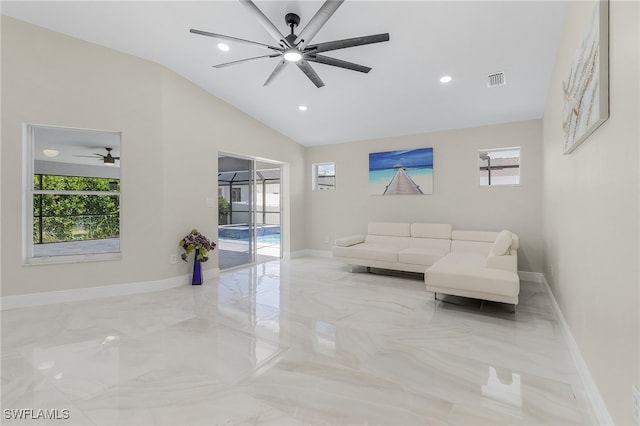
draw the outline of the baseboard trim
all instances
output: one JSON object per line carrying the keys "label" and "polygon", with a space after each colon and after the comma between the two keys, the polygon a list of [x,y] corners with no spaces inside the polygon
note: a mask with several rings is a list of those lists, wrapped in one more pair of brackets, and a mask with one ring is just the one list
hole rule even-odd
{"label": "baseboard trim", "polygon": [[299,250],[291,252],[284,252],[283,254],[283,258],[286,259],[293,259],[302,257],[306,256],[306,250],[302,249],[304,250]]}
{"label": "baseboard trim", "polygon": [[307,251],[307,255],[309,256],[325,258],[330,258],[333,256],[332,255],[331,251],[327,250],[318,250],[308,249]]}
{"label": "baseboard trim", "polygon": [[[45,305],[59,303],[80,301],[149,292],[164,290],[177,287],[189,285],[190,274],[159,280],[85,288],[36,293],[12,296],[6,296],[0,297],[0,310],[6,310],[19,308]],[[206,274],[208,278],[217,278],[220,274],[219,268],[207,269]]]}
{"label": "baseboard trim", "polygon": [[518,274],[521,280],[528,281],[530,281],[538,283],[543,283],[545,279],[543,274],[539,272],[522,271],[518,271]]}
{"label": "baseboard trim", "polygon": [[310,256],[315,257],[331,258],[331,252],[327,250],[304,249],[296,251],[283,254],[285,259],[292,259]]}
{"label": "baseboard trim", "polygon": [[572,358],[577,368],[579,375],[586,390],[587,395],[600,425],[614,425],[613,420],[605,403],[595,383],[587,365],[575,340],[551,289],[543,274],[539,274],[542,275],[542,281],[550,297],[554,311],[559,321]]}

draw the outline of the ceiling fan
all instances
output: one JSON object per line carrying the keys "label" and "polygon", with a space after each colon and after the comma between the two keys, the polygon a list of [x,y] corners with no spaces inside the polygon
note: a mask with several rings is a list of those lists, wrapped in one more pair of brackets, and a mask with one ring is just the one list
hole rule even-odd
{"label": "ceiling fan", "polygon": [[385,33],[314,44],[309,44],[312,39],[320,30],[343,2],[345,0],[327,0],[299,34],[295,35],[294,30],[300,23],[300,17],[294,13],[286,13],[285,21],[291,32],[285,37],[251,0],[239,0],[242,4],[246,6],[278,44],[278,46],[271,45],[230,36],[193,29],[189,31],[195,34],[258,46],[271,50],[269,54],[216,65],[213,68],[221,68],[249,61],[272,58],[279,58],[280,60],[271,74],[265,82],[264,86],[268,85],[284,68],[290,62],[295,63],[318,88],[323,87],[324,83],[308,62],[314,62],[365,73],[369,72],[372,68],[319,54],[319,53],[357,46],[389,41],[389,34]]}
{"label": "ceiling fan", "polygon": [[107,155],[99,154],[100,153],[95,153],[92,155],[72,155],[75,157],[96,158],[96,159],[100,158],[104,161],[103,162],[104,165],[113,166],[115,165],[115,160],[120,160],[120,157],[116,157],[112,156],[111,151],[114,149],[106,146],[105,149],[107,151]]}

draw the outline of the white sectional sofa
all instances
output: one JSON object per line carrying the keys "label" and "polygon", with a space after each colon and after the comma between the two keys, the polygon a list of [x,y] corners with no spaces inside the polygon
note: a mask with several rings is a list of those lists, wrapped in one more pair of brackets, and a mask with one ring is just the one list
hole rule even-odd
{"label": "white sectional sofa", "polygon": [[367,235],[355,235],[337,239],[332,249],[334,259],[352,265],[413,272],[424,273],[427,290],[432,292],[517,304],[520,287],[517,272],[517,251],[519,240],[517,235],[508,231],[494,232],[453,230],[450,224],[369,222]]}

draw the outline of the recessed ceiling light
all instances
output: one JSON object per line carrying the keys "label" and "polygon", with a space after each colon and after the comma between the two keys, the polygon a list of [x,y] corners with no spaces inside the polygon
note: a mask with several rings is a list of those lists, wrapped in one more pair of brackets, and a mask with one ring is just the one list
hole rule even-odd
{"label": "recessed ceiling light", "polygon": [[452,77],[448,75],[447,75],[440,77],[440,82],[443,83],[448,83],[452,81]]}
{"label": "recessed ceiling light", "polygon": [[45,149],[42,151],[45,156],[52,158],[57,156],[61,153],[57,150],[53,149]]}
{"label": "recessed ceiling light", "polygon": [[290,62],[296,62],[302,59],[302,55],[299,50],[295,49],[296,48],[291,48],[284,53],[284,59]]}
{"label": "recessed ceiling light", "polygon": [[308,109],[308,107],[304,105],[301,105],[297,108],[301,111],[307,111]]}
{"label": "recessed ceiling light", "polygon": [[218,47],[219,50],[226,52],[230,50],[230,48],[227,44],[223,43],[218,43],[217,47]]}

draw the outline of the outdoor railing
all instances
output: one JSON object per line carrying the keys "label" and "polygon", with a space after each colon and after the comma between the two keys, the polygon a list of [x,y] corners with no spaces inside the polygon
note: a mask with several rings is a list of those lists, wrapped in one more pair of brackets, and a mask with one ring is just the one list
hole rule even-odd
{"label": "outdoor railing", "polygon": [[84,240],[92,240],[110,238],[118,238],[120,234],[119,229],[119,213],[111,213],[113,214],[85,215],[34,216],[34,234],[33,238],[34,244],[38,244]]}

